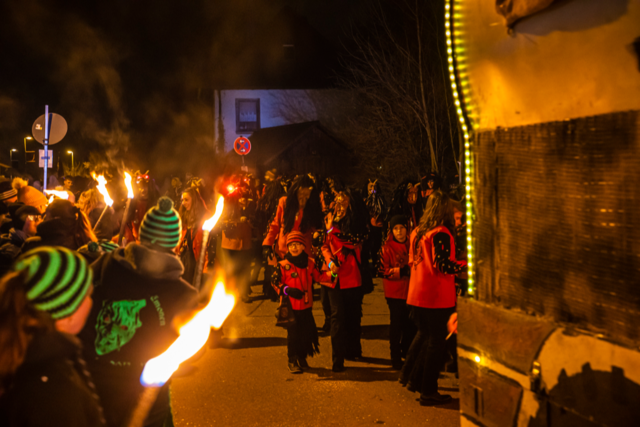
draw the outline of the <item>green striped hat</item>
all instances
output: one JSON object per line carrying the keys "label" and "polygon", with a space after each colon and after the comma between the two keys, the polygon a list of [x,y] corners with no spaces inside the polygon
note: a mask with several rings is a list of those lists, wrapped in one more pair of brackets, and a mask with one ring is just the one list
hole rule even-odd
{"label": "green striped hat", "polygon": [[167,197],[161,197],[158,202],[158,205],[148,211],[143,218],[140,229],[140,240],[148,242],[163,247],[171,249],[175,248],[178,244],[181,236],[181,222],[177,212],[173,208],[173,201]]}
{"label": "green striped hat", "polygon": [[105,252],[111,252],[119,248],[117,244],[107,240],[103,241],[101,241],[98,243],[101,249]]}
{"label": "green striped hat", "polygon": [[26,273],[26,297],[39,310],[48,312],[54,320],[61,319],[72,315],[79,307],[85,298],[92,283],[93,273],[85,259],[77,253],[63,247],[40,247],[26,253],[19,257],[13,266],[12,271]]}
{"label": "green striped hat", "polygon": [[94,253],[99,253],[97,252],[104,253],[111,252],[120,247],[117,244],[107,240],[102,240],[98,242],[93,242],[88,243],[87,248],[89,252]]}

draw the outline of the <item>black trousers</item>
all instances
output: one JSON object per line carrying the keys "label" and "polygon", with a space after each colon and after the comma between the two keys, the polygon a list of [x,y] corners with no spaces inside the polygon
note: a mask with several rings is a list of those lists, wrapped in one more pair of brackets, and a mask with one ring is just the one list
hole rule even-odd
{"label": "black trousers", "polygon": [[294,316],[296,321],[294,325],[290,326],[287,330],[287,347],[288,359],[291,363],[301,359],[303,360],[319,352],[319,345],[317,329],[311,308],[303,310],[293,310]]}
{"label": "black trousers", "polygon": [[335,288],[327,288],[331,307],[331,330],[332,360],[334,365],[338,365],[343,364],[345,358],[353,358],[362,356],[362,349],[360,340],[361,334],[362,301],[363,295],[360,287],[345,289],[340,289],[338,283]]}
{"label": "black trousers", "polygon": [[410,382],[416,390],[425,395],[436,393],[438,389],[438,377],[443,364],[446,350],[447,323],[449,318],[455,311],[455,307],[438,309],[430,309],[418,307],[411,307],[413,319],[418,329],[410,348],[400,377],[403,382]]}
{"label": "black trousers", "polygon": [[261,240],[256,239],[252,239],[251,259],[250,262],[254,266],[251,270],[250,283],[253,287],[253,285],[257,284],[259,275],[261,270],[264,266],[264,260],[262,256],[262,251]]}
{"label": "black trousers", "polygon": [[[321,300],[323,312],[325,316],[324,325],[329,325],[330,327],[331,321],[331,305],[329,295],[329,287],[325,286],[320,287],[321,296]],[[327,329],[325,332],[329,332]]]}
{"label": "black trousers", "polygon": [[389,331],[390,353],[392,361],[399,361],[403,358],[406,358],[410,347],[416,334],[416,327],[409,317],[409,308],[406,303],[406,300],[393,298],[386,298],[390,313],[390,327]]}
{"label": "black trousers", "polygon": [[371,267],[374,269],[378,269],[379,256],[379,252],[381,248],[383,239],[383,231],[384,227],[379,227],[371,226],[370,228],[369,241],[368,239],[369,245],[370,256],[372,263]]}

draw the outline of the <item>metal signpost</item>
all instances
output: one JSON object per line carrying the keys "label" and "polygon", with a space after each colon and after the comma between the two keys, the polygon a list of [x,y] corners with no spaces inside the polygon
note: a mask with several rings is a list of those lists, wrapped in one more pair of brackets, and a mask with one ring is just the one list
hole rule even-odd
{"label": "metal signpost", "polygon": [[236,153],[242,156],[242,165],[241,170],[244,172],[248,172],[248,168],[244,162],[244,156],[248,154],[251,150],[251,143],[249,139],[245,137],[241,136],[234,141],[234,149]]}
{"label": "metal signpost", "polygon": [[40,156],[40,161],[44,168],[44,174],[43,193],[47,188],[48,181],[47,178],[48,167],[52,167],[52,157],[50,157],[48,147],[57,143],[63,139],[66,134],[68,127],[65,119],[60,115],[53,113],[49,113],[49,108],[47,104],[45,107],[45,114],[36,119],[32,127],[33,138],[44,145],[44,156]]}

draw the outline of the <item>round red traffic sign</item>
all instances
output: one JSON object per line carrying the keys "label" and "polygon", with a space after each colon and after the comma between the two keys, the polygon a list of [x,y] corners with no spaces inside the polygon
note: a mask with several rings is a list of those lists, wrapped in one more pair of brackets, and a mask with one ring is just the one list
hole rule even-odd
{"label": "round red traffic sign", "polygon": [[234,142],[234,149],[236,153],[243,156],[248,154],[251,150],[251,143],[249,139],[245,137],[238,137]]}

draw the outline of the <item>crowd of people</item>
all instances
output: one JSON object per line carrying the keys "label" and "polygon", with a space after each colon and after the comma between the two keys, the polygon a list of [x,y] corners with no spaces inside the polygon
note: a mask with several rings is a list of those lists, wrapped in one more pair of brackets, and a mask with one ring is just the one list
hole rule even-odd
{"label": "crowd of people", "polygon": [[[198,177],[174,178],[163,195],[148,172],[134,172],[135,196],[131,201],[118,197],[112,208],[91,179],[85,186],[67,176],[61,189],[67,196],[44,194],[21,178],[0,181],[0,418],[12,425],[122,426],[128,421],[143,390],[139,377],[146,362],[164,351],[177,337],[174,319],[185,318],[198,309],[201,276],[216,268],[224,271],[227,282],[244,303],[252,302],[252,287],[261,283],[263,297],[279,303],[277,324],[287,329],[288,370],[296,375],[310,368],[307,359],[319,351],[319,333],[331,334],[332,371],[345,371],[345,360],[362,360],[361,327],[363,297],[374,289],[373,277],[381,277],[390,313],[390,358],[403,386],[420,393],[423,406],[444,403],[451,398],[437,392],[437,379],[448,353],[455,366],[455,334],[447,341],[447,332],[456,332],[455,313],[456,297],[465,291],[464,217],[457,186],[446,188],[436,174],[400,183],[387,204],[377,180],[362,188],[345,185],[337,178],[323,178],[307,174],[289,178],[269,170],[263,182],[246,173],[222,177],[208,187]],[[146,426],[172,426],[168,383],[163,386],[145,421]],[[217,194],[225,197],[224,214],[205,245],[201,224],[211,216]],[[313,317],[314,287],[317,283],[325,322],[318,328]]]}

